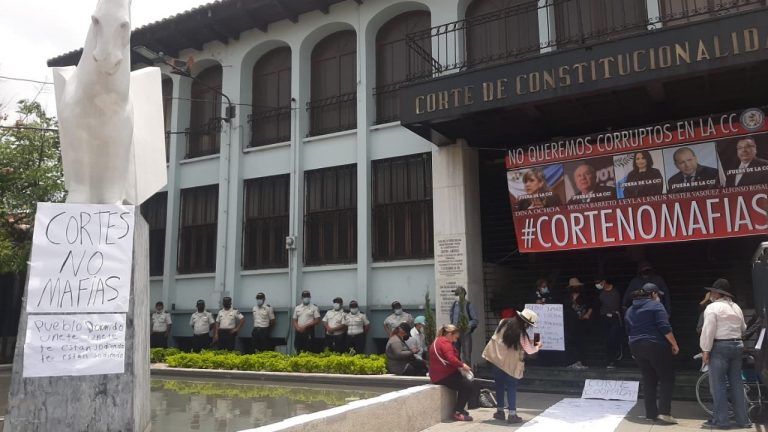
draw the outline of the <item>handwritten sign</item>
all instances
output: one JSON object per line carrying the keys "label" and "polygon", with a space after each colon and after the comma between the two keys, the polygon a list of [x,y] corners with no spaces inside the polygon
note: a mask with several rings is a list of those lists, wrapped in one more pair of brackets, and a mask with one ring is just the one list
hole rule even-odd
{"label": "handwritten sign", "polygon": [[639,382],[635,381],[626,381],[604,380],[586,379],[582,395],[582,399],[599,399],[610,400],[637,401],[638,396]]}
{"label": "handwritten sign", "polygon": [[565,351],[564,330],[563,306],[559,304],[526,304],[525,308],[532,310],[538,314],[539,320],[534,327],[528,329],[529,336],[532,338],[534,333],[540,333],[541,339],[543,346],[542,350],[561,351]]}
{"label": "handwritten sign", "polygon": [[124,373],[125,360],[126,314],[70,314],[68,315],[32,315],[28,316],[24,353],[23,377],[75,376]]}
{"label": "handwritten sign", "polygon": [[134,217],[133,208],[119,205],[65,204],[39,203],[35,221],[28,293],[27,311],[31,313],[42,312],[128,312],[129,294],[131,283]]}

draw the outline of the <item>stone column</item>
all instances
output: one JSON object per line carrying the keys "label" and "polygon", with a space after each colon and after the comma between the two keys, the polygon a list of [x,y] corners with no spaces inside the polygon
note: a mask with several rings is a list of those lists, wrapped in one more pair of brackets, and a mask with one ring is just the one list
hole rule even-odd
{"label": "stone column", "polygon": [[460,140],[456,144],[433,148],[433,194],[435,271],[436,287],[435,295],[437,327],[450,322],[449,309],[455,298],[453,291],[460,285],[467,290],[467,299],[474,305],[479,323],[478,329],[473,335],[473,345],[472,362],[477,363],[485,343],[484,308],[485,300],[483,278],[479,192],[478,159],[477,151],[467,146],[466,142]]}

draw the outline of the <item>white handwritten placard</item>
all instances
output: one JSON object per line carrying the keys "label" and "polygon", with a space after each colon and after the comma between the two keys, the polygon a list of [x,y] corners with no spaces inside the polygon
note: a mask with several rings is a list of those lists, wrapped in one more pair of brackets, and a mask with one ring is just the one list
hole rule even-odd
{"label": "white handwritten placard", "polygon": [[638,396],[639,382],[635,381],[598,380],[595,379],[586,379],[582,395],[582,399],[599,399],[610,400],[637,401]]}
{"label": "white handwritten placard", "polygon": [[129,294],[131,282],[134,218],[133,207],[107,204],[63,204],[39,203],[35,220],[28,292],[27,311],[31,313],[42,312],[128,312]]}
{"label": "white handwritten placard", "polygon": [[543,346],[542,350],[561,351],[565,351],[563,310],[563,306],[559,304],[526,304],[525,308],[530,309],[537,313],[539,320],[536,324],[536,327],[532,327],[528,329],[529,336],[533,339],[533,334],[538,332],[541,336],[541,341]]}
{"label": "white handwritten placard", "polygon": [[24,354],[23,377],[75,376],[124,373],[125,353],[126,314],[69,314],[67,315],[28,315]]}

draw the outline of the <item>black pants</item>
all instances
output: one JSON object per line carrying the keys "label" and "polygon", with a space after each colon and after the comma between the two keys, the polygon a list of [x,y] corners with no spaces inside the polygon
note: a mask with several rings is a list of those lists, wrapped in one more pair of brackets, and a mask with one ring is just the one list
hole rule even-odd
{"label": "black pants", "polygon": [[463,377],[458,370],[452,374],[441,380],[435,383],[436,384],[445,386],[453,390],[458,392],[456,403],[454,407],[455,412],[464,412],[473,390],[473,385]]}
{"label": "black pants", "polygon": [[295,332],[294,346],[297,353],[302,352],[311,352],[314,339],[314,328],[309,328],[303,333]]}
{"label": "black pants", "polygon": [[404,369],[402,376],[425,376],[428,370],[427,364],[423,360],[416,358],[408,363]]}
{"label": "black pants", "polygon": [[566,348],[568,359],[569,357],[568,363],[580,362],[584,363],[584,352],[585,340],[589,331],[589,321],[574,319],[570,324],[569,332],[566,337]]}
{"label": "black pants", "polygon": [[235,346],[236,334],[231,332],[232,329],[219,329],[218,334],[218,348],[224,350],[235,351]]}
{"label": "black pants", "polygon": [[611,363],[618,359],[621,352],[621,347],[624,335],[623,328],[621,324],[621,317],[617,314],[613,314],[612,317],[601,316],[601,324],[604,334],[606,346],[606,362]]}
{"label": "black pants", "polygon": [[209,349],[211,342],[209,334],[205,334],[194,334],[193,339],[192,348],[194,352],[199,352],[203,349]]}
{"label": "black pants", "polygon": [[273,350],[272,343],[270,337],[270,328],[266,327],[257,327],[252,330],[252,338],[253,348],[254,352],[267,351]]}
{"label": "black pants", "polygon": [[675,376],[672,364],[673,358],[670,345],[663,343],[658,343],[644,340],[635,342],[630,345],[630,349],[641,371],[643,387],[646,417],[650,419],[656,418],[659,414],[670,415],[671,411],[671,402]]}
{"label": "black pants", "polygon": [[347,343],[348,347],[354,350],[355,354],[365,354],[365,347],[366,337],[365,333],[354,335],[347,335]]}
{"label": "black pants", "polygon": [[165,332],[152,332],[150,339],[150,348],[168,348],[168,341]]}
{"label": "black pants", "polygon": [[338,353],[344,353],[346,350],[346,334],[333,335],[326,334],[325,341],[326,346],[330,351]]}

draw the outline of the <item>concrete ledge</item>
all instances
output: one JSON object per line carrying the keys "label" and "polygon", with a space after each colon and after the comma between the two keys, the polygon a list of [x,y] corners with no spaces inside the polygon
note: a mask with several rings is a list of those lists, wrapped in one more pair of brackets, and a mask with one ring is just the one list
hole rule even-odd
{"label": "concrete ledge", "polygon": [[12,364],[0,364],[0,371],[9,370],[11,370],[13,366]]}
{"label": "concrete ledge", "polygon": [[332,431],[336,432],[383,431],[416,432],[426,429],[451,417],[456,393],[443,386],[429,384],[388,393],[371,399],[352,402],[346,405],[318,412],[294,417],[281,422],[242,432],[275,432],[279,431],[294,432],[323,432]]}

